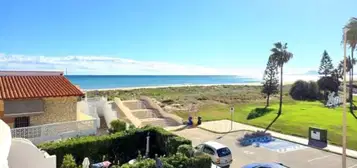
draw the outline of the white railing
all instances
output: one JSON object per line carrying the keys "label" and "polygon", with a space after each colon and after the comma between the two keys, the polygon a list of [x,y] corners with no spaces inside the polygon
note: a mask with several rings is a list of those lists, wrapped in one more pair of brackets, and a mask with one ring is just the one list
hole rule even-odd
{"label": "white railing", "polygon": [[48,124],[28,127],[18,128],[11,129],[12,137],[13,138],[24,138],[28,139],[35,144],[42,143],[40,142],[50,141],[69,138],[73,137],[82,136],[95,135],[97,130],[96,126],[97,122],[97,119],[93,119],[91,120],[74,121]]}

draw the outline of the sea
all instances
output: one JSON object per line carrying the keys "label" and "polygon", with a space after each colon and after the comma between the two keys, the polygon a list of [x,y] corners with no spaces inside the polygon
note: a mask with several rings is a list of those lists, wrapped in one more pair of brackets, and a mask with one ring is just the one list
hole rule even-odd
{"label": "sea", "polygon": [[208,75],[202,76],[198,76],[172,75],[113,75],[65,75],[73,84],[78,85],[82,89],[86,90],[107,89],[125,88],[146,87],[164,86],[185,85],[200,85],[223,84],[236,84],[253,83],[262,82],[257,79],[228,75],[223,76],[219,75],[215,75],[209,76]]}

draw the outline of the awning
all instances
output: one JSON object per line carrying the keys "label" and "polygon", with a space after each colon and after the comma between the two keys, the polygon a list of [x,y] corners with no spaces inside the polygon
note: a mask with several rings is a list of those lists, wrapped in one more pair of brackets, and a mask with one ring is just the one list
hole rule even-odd
{"label": "awning", "polygon": [[34,99],[36,100],[5,100],[4,103],[4,116],[11,117],[25,116],[29,116],[43,113],[44,112],[43,105],[43,101],[38,99]]}

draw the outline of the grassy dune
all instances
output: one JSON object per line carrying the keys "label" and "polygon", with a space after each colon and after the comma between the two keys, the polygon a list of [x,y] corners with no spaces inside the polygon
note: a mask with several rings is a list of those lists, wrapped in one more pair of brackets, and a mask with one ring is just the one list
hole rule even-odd
{"label": "grassy dune", "polygon": [[[110,99],[116,96],[125,99],[132,99],[137,98],[141,95],[151,96],[161,102],[163,107],[175,104],[179,104],[184,107],[190,104],[194,103],[199,105],[198,112],[189,114],[186,110],[178,110],[173,112],[186,119],[190,114],[202,116],[203,120],[207,121],[209,120],[230,119],[229,107],[233,105],[236,110],[234,116],[234,120],[243,123],[265,128],[275,117],[278,110],[278,99],[277,95],[272,97],[271,106],[266,110],[264,110],[265,102],[264,96],[260,94],[260,86],[196,86],[194,87],[180,87],[148,89],[139,89],[133,90],[90,92],[88,94],[89,96],[100,95],[109,97]],[[317,101],[312,102],[304,101],[296,101],[291,99],[288,94],[289,86],[284,86],[284,93],[283,113],[270,129],[272,130],[288,134],[304,137],[308,137],[308,127],[315,127],[322,128],[328,130],[328,139],[331,144],[341,145],[341,139],[342,107],[331,109],[324,107],[322,103]],[[348,148],[357,150],[357,120],[352,115],[348,113]]]}
{"label": "grassy dune", "polygon": [[260,93],[260,86],[251,86],[229,85],[221,85],[219,86],[201,86],[179,87],[155,88],[148,88],[128,90],[121,90],[99,91],[93,91],[87,92],[88,97],[99,96],[107,96],[110,100],[115,97],[119,97],[124,100],[135,99],[141,96],[149,96],[154,98],[161,102],[182,103],[182,104],[203,102],[207,100],[210,100],[223,103],[237,103],[248,102],[254,100],[261,100],[264,98]]}

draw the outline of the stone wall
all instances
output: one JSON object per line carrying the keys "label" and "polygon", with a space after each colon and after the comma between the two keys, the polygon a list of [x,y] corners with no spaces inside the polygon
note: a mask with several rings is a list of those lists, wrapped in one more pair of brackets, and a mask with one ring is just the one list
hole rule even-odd
{"label": "stone wall", "polygon": [[34,125],[48,124],[52,123],[61,122],[72,121],[76,121],[77,113],[77,103],[78,97],[57,97],[55,98],[43,98],[44,109],[44,113],[40,115],[30,117],[30,122],[31,126]]}

